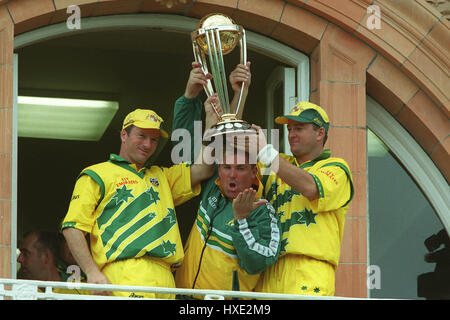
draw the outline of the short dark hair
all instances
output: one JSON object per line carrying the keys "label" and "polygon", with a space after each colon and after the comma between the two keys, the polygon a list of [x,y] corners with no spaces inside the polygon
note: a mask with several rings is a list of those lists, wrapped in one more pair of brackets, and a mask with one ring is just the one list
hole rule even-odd
{"label": "short dark hair", "polygon": [[122,130],[125,130],[127,133],[129,135],[134,127],[136,127],[134,125],[130,125],[128,126],[124,129]]}
{"label": "short dark hair", "polygon": [[[323,144],[324,146],[328,138],[328,130],[325,129],[325,135],[323,140]],[[310,123],[313,125],[313,129],[316,131],[320,129],[322,127],[314,123]]]}
{"label": "short dark hair", "polygon": [[54,258],[58,258],[58,251],[59,247],[58,243],[59,241],[58,234],[57,232],[43,231],[31,231],[27,233],[26,233],[24,237],[26,237],[30,235],[36,235],[37,239],[35,243],[34,244],[35,248],[37,249],[39,253],[43,253],[46,250],[50,250]]}

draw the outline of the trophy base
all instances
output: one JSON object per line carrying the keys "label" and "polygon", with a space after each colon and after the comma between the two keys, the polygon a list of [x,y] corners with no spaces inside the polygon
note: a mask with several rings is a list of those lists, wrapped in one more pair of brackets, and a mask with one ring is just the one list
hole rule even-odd
{"label": "trophy base", "polygon": [[251,127],[252,126],[243,120],[237,119],[235,114],[223,114],[219,120],[216,124],[206,131],[203,140],[206,142],[211,142],[211,139],[216,136],[224,135],[228,134],[236,136],[239,135],[256,135],[257,131]]}

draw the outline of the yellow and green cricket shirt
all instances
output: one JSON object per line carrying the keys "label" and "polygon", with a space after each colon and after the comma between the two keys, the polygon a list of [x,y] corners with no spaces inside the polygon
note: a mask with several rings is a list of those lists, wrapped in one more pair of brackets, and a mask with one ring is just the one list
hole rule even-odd
{"label": "yellow and green cricket shirt", "polygon": [[[220,188],[220,182],[216,168],[215,175],[202,184],[201,200],[196,219],[185,246],[185,257],[181,266],[176,271],[175,279],[177,287],[186,288],[223,290],[250,291],[254,290],[261,273],[278,259],[280,249],[280,225],[275,216],[275,209],[268,203],[260,206],[252,211],[249,217],[239,220],[235,220],[232,205],[232,200],[225,197]],[[257,190],[256,199],[260,199],[263,192],[261,183],[255,179],[255,183],[252,187]]]}
{"label": "yellow and green cricket shirt", "polygon": [[[345,216],[354,193],[351,173],[347,164],[342,158],[332,158],[330,150],[326,149],[319,157],[301,164],[298,163],[295,157],[283,154],[279,154],[290,163],[310,173],[316,182],[320,198],[311,201],[292,188],[274,173],[261,177],[265,187],[266,198],[273,205],[281,222],[282,236],[282,246],[280,255],[291,254],[303,255],[328,262],[337,268],[340,254],[340,247],[343,236]],[[261,173],[264,168],[262,164],[258,163]]]}
{"label": "yellow and green cricket shirt", "polygon": [[111,154],[109,161],[104,162],[85,168],[80,174],[75,185],[68,211],[62,223],[62,229],[72,227],[90,233],[91,251],[94,260],[101,269],[108,263],[118,260],[140,257],[146,255],[163,260],[169,265],[181,264],[184,254],[175,212],[175,206],[187,201],[200,193],[200,184],[192,190],[190,179],[190,165],[185,163],[180,164],[167,168],[155,166],[145,167],[137,172],[135,165],[115,154]]}

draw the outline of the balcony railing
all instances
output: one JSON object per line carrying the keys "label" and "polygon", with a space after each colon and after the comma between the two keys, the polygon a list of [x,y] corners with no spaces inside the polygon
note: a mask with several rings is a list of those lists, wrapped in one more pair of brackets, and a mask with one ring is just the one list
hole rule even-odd
{"label": "balcony railing", "polygon": [[0,279],[0,300],[8,299],[15,300],[109,300],[127,300],[144,299],[133,297],[123,297],[96,295],[95,293],[88,295],[79,294],[59,293],[54,292],[53,289],[71,289],[95,291],[113,291],[136,292],[171,294],[182,296],[202,296],[206,300],[223,300],[227,298],[259,299],[266,300],[330,300],[334,299],[357,300],[363,300],[365,299],[329,296],[315,296],[284,294],[267,293],[236,291],[171,288],[157,287],[134,286],[112,285],[104,285],[85,283],[61,282],[6,279]]}

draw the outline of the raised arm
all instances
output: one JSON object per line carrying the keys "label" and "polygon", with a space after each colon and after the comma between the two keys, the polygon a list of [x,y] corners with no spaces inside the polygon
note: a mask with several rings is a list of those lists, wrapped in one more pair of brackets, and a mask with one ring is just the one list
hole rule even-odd
{"label": "raised arm", "polygon": [[256,190],[250,189],[246,189],[235,198],[233,202],[233,207],[235,218],[234,224],[231,229],[231,234],[233,241],[239,260],[239,265],[250,274],[256,274],[262,272],[277,260],[281,249],[281,227],[280,222],[275,216],[275,209],[264,199],[255,199]]}
{"label": "raised arm", "polygon": [[[204,180],[212,176],[214,169],[215,163],[207,159],[202,155],[207,154],[211,154],[211,148],[202,144],[202,148],[201,151],[193,165],[191,165],[191,183],[192,187]],[[206,100],[204,104],[205,110],[205,132],[213,125],[218,121],[218,117],[213,108],[212,104],[216,105],[216,110],[221,111],[219,100],[216,94],[215,94]]]}
{"label": "raised arm", "polygon": [[[202,121],[202,102],[199,95],[206,83],[207,79],[213,77],[210,75],[204,75],[201,69],[201,64],[193,61],[192,66],[186,86],[184,94],[175,101],[174,109],[172,131],[173,132],[178,129],[183,129],[188,130],[191,138],[190,144],[191,146],[190,155],[189,159],[195,160],[198,156],[199,150],[195,150],[194,138],[195,134],[194,129],[194,121]],[[180,156],[183,157],[183,150],[180,151]],[[173,144],[175,146],[181,142],[177,142]]]}
{"label": "raised arm", "polygon": [[192,62],[191,66],[192,66],[187,84],[186,85],[184,96],[189,99],[196,98],[203,89],[203,87],[207,85],[207,80],[212,78],[212,75],[208,73],[206,76],[201,69],[201,63],[197,62]]}
{"label": "raised arm", "polygon": [[247,98],[248,92],[251,82],[250,61],[246,65],[238,64],[229,76],[229,80],[233,90],[234,94],[233,98],[230,105],[230,112],[235,113],[239,99],[242,85],[244,85],[244,89],[242,95],[239,109],[237,115],[237,119],[242,119],[242,117],[245,105],[245,102]]}

